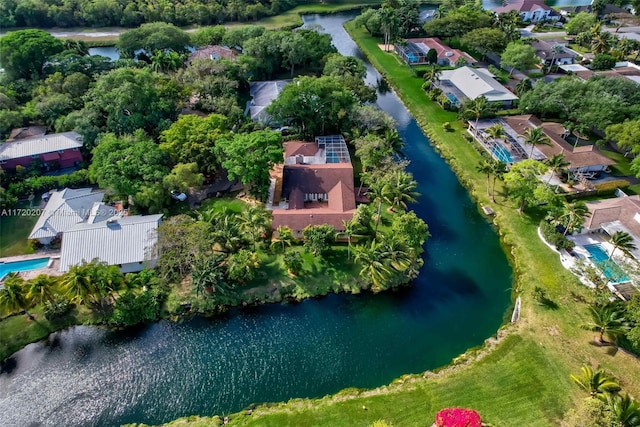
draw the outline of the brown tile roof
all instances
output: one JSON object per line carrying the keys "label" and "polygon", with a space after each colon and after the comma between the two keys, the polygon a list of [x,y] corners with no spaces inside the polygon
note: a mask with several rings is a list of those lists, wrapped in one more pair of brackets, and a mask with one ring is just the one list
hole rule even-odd
{"label": "brown tile roof", "polygon": [[519,134],[523,135],[527,129],[541,126],[545,134],[551,141],[552,145],[539,145],[535,147],[540,151],[548,158],[558,154],[564,154],[565,158],[570,164],[570,168],[581,168],[594,165],[613,165],[615,162],[602,154],[594,145],[575,147],[563,139],[564,130],[564,126],[558,123],[548,122],[543,123],[536,117],[532,115],[521,115],[517,116],[505,117],[503,120],[513,129]]}
{"label": "brown tile roof", "polygon": [[6,142],[12,142],[16,140],[34,137],[38,136],[42,136],[46,134],[47,128],[43,126],[30,126],[28,127],[16,128],[12,130]]}
{"label": "brown tile roof", "polygon": [[282,209],[273,211],[272,229],[276,230],[280,226],[287,226],[293,230],[296,235],[309,225],[318,225],[327,224],[332,226],[338,231],[344,230],[343,221],[349,221],[353,216],[355,209],[344,212],[338,212],[325,208],[310,208],[299,210],[286,210]]}
{"label": "brown tile roof", "polygon": [[287,142],[283,143],[284,149],[284,158],[291,157],[297,155],[309,156],[313,156],[319,151],[318,145],[314,142],[292,141]]}
{"label": "brown tile roof", "polygon": [[[458,49],[452,48],[446,44],[440,39],[436,37],[432,37],[430,38],[419,38],[407,39],[407,42],[414,43],[422,43],[430,49],[434,49],[437,53],[437,58],[441,60],[446,58],[451,63],[455,64],[461,56],[469,63],[474,63],[477,61],[468,54]],[[448,51],[452,55],[447,56]]]}
{"label": "brown tile roof", "polygon": [[232,60],[239,54],[236,51],[227,47],[218,45],[208,45],[210,46],[205,46],[196,50],[190,54],[188,60],[192,61],[196,59],[218,59],[222,58]]}
{"label": "brown tile roof", "polygon": [[640,196],[634,196],[605,199],[586,203],[591,215],[586,218],[584,226],[591,231],[599,228],[603,224],[615,221],[619,221],[633,234],[637,237],[640,237],[640,223],[635,219],[640,213]]}

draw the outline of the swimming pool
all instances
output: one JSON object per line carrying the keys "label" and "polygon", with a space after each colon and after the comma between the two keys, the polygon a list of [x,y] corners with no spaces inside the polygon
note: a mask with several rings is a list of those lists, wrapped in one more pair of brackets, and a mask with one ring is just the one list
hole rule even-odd
{"label": "swimming pool", "polygon": [[37,269],[44,268],[48,265],[50,258],[36,258],[38,259],[25,260],[21,261],[9,262],[0,262],[0,281],[7,274],[13,272],[17,272],[28,271]]}
{"label": "swimming pool", "polygon": [[459,100],[455,95],[451,93],[447,93],[446,96],[451,102],[453,105],[457,105],[459,104]]}
{"label": "swimming pool", "polygon": [[504,147],[500,145],[495,145],[491,150],[495,157],[500,161],[504,163],[513,163],[513,159],[511,156],[509,151]]}
{"label": "swimming pool", "polygon": [[620,266],[611,259],[601,244],[584,245],[584,247],[589,253],[594,263],[612,283],[620,283],[629,281],[630,279]]}

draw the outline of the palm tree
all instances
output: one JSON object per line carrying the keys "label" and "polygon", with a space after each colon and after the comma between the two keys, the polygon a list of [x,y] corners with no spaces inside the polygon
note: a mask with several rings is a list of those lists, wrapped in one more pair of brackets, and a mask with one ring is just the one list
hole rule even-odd
{"label": "palm tree", "polygon": [[398,131],[395,129],[387,129],[384,134],[384,140],[388,146],[392,148],[394,152],[399,153],[401,152],[404,146],[404,142]]}
{"label": "palm tree", "polygon": [[62,276],[61,283],[62,288],[71,296],[71,300],[79,304],[83,304],[97,301],[97,297],[98,289],[95,283],[93,283],[93,277],[86,268],[86,264],[72,266],[69,271]]}
{"label": "palm tree", "polygon": [[414,191],[417,186],[417,182],[413,178],[411,173],[401,170],[396,170],[390,174],[390,176],[385,177],[387,182],[384,185],[382,198],[389,204],[392,211],[397,207],[407,208],[407,203],[414,203],[419,196],[418,192]]}
{"label": "palm tree", "polygon": [[28,311],[31,305],[31,301],[28,296],[28,290],[23,279],[15,273],[11,273],[3,280],[3,286],[0,290],[0,312],[6,315],[13,313],[17,311],[24,310],[25,314],[30,318],[34,318]]}
{"label": "palm tree", "polygon": [[361,237],[364,235],[360,234],[364,231],[360,223],[352,218],[351,220],[345,221],[343,219],[343,224],[344,230],[337,235],[343,235],[347,237],[348,249],[348,260],[350,260],[351,247],[352,243],[352,239],[355,237]]}
{"label": "palm tree", "polygon": [[549,138],[545,135],[541,127],[536,127],[527,129],[523,135],[525,144],[531,145],[531,149],[529,154],[529,158],[532,158],[534,147],[538,145],[551,145]]}
{"label": "palm tree", "polygon": [[487,112],[490,106],[486,97],[482,96],[470,102],[468,102],[465,106],[466,112],[473,114],[475,117],[475,134],[477,137],[478,131],[478,125],[479,119],[483,114]]}
{"label": "palm tree", "polygon": [[589,307],[589,311],[593,321],[587,323],[582,327],[588,330],[599,332],[598,342],[602,343],[607,342],[603,339],[605,334],[615,340],[617,336],[625,334],[630,328],[627,321],[614,305],[594,305]]}
{"label": "palm tree", "polygon": [[492,139],[497,140],[502,139],[506,134],[504,127],[500,124],[496,124],[492,126],[485,129],[484,130]]}
{"label": "palm tree", "polygon": [[591,47],[592,51],[596,54],[601,54],[609,52],[613,41],[613,37],[610,33],[606,32],[599,32],[594,34],[591,41]]}
{"label": "palm tree", "polygon": [[583,389],[589,393],[591,397],[603,398],[606,393],[611,393],[619,391],[621,388],[614,378],[606,374],[603,370],[599,369],[594,372],[590,366],[582,366],[580,375],[571,374],[570,378]]}
{"label": "palm tree", "polygon": [[397,29],[398,25],[398,17],[396,13],[395,9],[386,4],[379,10],[379,13],[381,26],[384,36],[385,51],[388,52],[389,50],[389,45],[393,36]]}
{"label": "palm tree", "polygon": [[290,247],[295,240],[293,236],[293,232],[291,228],[287,226],[278,226],[276,231],[278,236],[273,238],[273,242],[271,244],[272,247],[279,245],[281,245],[284,254],[285,249],[285,245]]}
{"label": "palm tree", "polygon": [[640,406],[637,401],[628,395],[610,394],[606,394],[606,400],[609,407],[615,418],[620,424],[623,427],[640,427]]}
{"label": "palm tree", "polygon": [[495,202],[495,191],[496,181],[499,177],[501,179],[507,171],[507,167],[505,163],[498,161],[491,163],[492,169],[493,180],[492,184],[491,199],[494,204]]}
{"label": "palm tree", "polygon": [[252,206],[242,212],[238,217],[239,227],[240,231],[248,235],[255,251],[257,250],[257,240],[262,234],[266,233],[269,225],[269,212],[261,206]]}
{"label": "palm tree", "polygon": [[438,82],[442,73],[438,66],[432,66],[427,69],[423,76],[423,80],[426,82],[429,82],[429,86],[432,87],[434,83]]}
{"label": "palm tree", "polygon": [[486,174],[486,179],[487,181],[486,186],[487,192],[487,196],[491,196],[490,187],[490,179],[493,172],[492,162],[488,160],[484,160],[477,165],[476,168],[477,171],[483,174]]}
{"label": "palm tree", "polygon": [[564,201],[562,211],[559,220],[565,229],[563,234],[565,237],[568,232],[581,228],[585,217],[589,216],[590,213],[585,203],[581,201],[578,201],[571,203]]}
{"label": "palm tree", "polygon": [[610,242],[613,246],[612,252],[609,257],[611,259],[617,248],[621,249],[626,252],[637,249],[636,245],[635,245],[633,236],[626,232],[622,231],[616,231],[611,237]]}
{"label": "palm tree", "polygon": [[242,237],[238,221],[238,217],[236,213],[225,207],[221,211],[214,213],[210,220],[213,226],[212,238],[215,243],[214,250],[227,253],[234,252],[241,246],[244,241]]}
{"label": "palm tree", "polygon": [[362,265],[359,275],[366,280],[371,280],[372,286],[372,290],[377,291],[385,289],[385,283],[391,275],[392,271],[390,267],[383,262],[385,258],[382,243],[373,240],[369,243],[355,246],[354,251],[354,260]]}
{"label": "palm tree", "polygon": [[518,82],[515,87],[515,93],[520,97],[524,94],[532,89],[533,87],[530,79],[525,79]]}
{"label": "palm tree", "polygon": [[550,169],[550,174],[549,178],[546,183],[548,185],[555,174],[559,170],[571,164],[567,161],[566,161],[563,153],[559,153],[554,155],[546,160],[545,163]]}
{"label": "palm tree", "polygon": [[549,69],[550,71],[552,66],[553,67],[555,60],[556,56],[564,51],[564,47],[562,45],[558,44],[554,44],[551,48],[552,57],[551,60]]}
{"label": "palm tree", "polygon": [[58,281],[56,277],[41,274],[27,282],[28,287],[27,298],[37,304],[47,302],[51,304],[55,304],[57,293],[56,289],[58,284]]}

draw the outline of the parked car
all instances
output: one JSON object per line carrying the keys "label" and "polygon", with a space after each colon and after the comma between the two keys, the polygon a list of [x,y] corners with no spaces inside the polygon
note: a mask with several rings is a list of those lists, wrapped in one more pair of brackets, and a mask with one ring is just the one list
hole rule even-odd
{"label": "parked car", "polygon": [[171,191],[171,197],[176,200],[183,202],[186,201],[187,197],[188,196],[184,193],[180,192],[173,190],[175,191]]}

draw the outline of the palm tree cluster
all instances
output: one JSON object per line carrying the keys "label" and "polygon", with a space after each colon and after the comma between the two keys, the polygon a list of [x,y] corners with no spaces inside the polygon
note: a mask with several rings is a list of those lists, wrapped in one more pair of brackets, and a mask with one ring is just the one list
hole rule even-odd
{"label": "palm tree cluster", "polygon": [[12,273],[6,277],[0,290],[0,315],[10,315],[17,312],[24,311],[27,316],[32,317],[31,308],[42,303],[45,307],[45,313],[61,314],[62,307],[68,308],[70,303],[86,305],[94,309],[105,310],[114,304],[121,291],[141,287],[148,284],[149,280],[140,281],[137,275],[125,275],[121,273],[117,266],[109,266],[96,260],[71,267],[69,271],[61,276],[53,276],[41,275],[26,281],[19,275]]}
{"label": "palm tree cluster", "polygon": [[601,369],[594,370],[589,366],[583,366],[579,375],[572,374],[570,377],[575,383],[588,393],[590,398],[600,400],[606,403],[607,409],[612,417],[614,422],[621,427],[640,427],[640,406],[636,400],[628,394],[620,394],[621,388],[617,381],[611,376]]}

